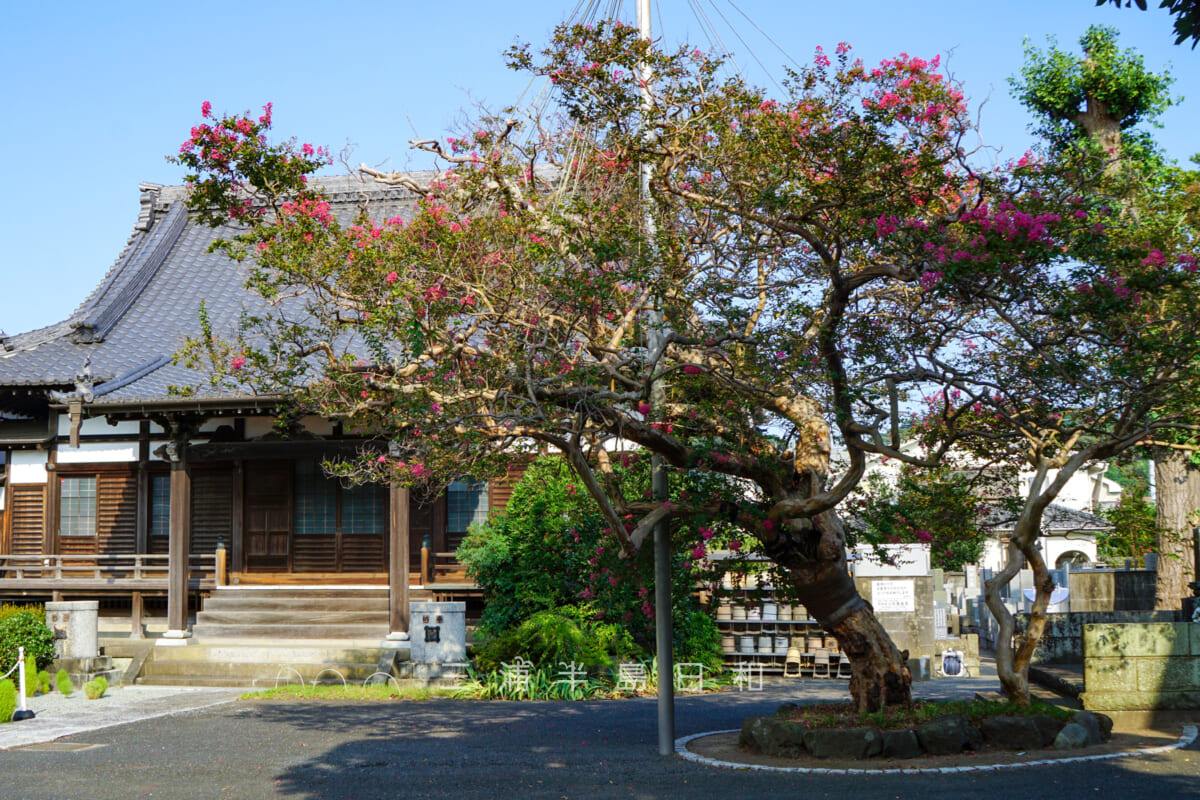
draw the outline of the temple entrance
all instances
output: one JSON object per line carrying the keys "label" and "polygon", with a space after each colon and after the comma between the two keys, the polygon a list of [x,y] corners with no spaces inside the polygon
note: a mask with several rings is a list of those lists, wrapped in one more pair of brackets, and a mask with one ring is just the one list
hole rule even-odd
{"label": "temple entrance", "polygon": [[244,569],[249,572],[284,572],[290,569],[292,512],[291,464],[250,463],[245,471]]}

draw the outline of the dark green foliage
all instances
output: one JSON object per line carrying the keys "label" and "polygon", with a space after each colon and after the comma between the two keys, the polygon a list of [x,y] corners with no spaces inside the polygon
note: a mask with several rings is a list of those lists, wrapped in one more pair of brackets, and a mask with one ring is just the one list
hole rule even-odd
{"label": "dark green foliage", "polygon": [[682,610],[673,615],[674,659],[676,663],[701,663],[709,673],[722,670],[722,659],[720,647],[721,634],[715,622],[706,612],[698,610]]}
{"label": "dark green foliage", "polygon": [[[472,529],[457,554],[484,593],[486,606],[478,629],[485,640],[503,638],[500,652],[515,653],[521,649],[510,640],[515,628],[540,612],[553,611],[586,622],[590,625],[602,622],[621,630],[624,638],[648,654],[654,649],[653,574],[652,548],[646,546],[632,559],[619,559],[614,539],[575,476],[560,457],[544,457],[532,463],[514,489],[505,514],[494,516],[486,525]],[[689,616],[702,612],[692,593],[698,582],[709,577],[702,549],[697,557],[696,544],[678,545],[672,572],[673,619],[675,626],[675,650],[680,658],[710,664],[719,659],[719,639],[714,629]],[[639,495],[649,491],[649,470],[635,457],[626,457],[616,468],[627,491]],[[715,477],[688,475],[676,492],[715,493],[720,488],[704,484]],[[678,532],[676,542],[686,542],[701,534]]]}
{"label": "dark green foliage", "polygon": [[[1003,496],[1003,488],[993,483],[985,487],[975,480],[945,467],[923,470],[906,466],[901,469],[897,485],[893,486],[882,476],[872,476],[866,483],[866,491],[850,505],[860,523],[854,534],[856,542],[873,545],[925,543],[930,545],[932,566],[949,570],[960,570],[964,564],[978,562],[988,535],[982,524],[990,506],[1005,507],[1011,505],[1015,497],[1011,494]],[[996,494],[984,501],[979,494]]]}
{"label": "dark green foliage", "polygon": [[1116,507],[1104,512],[1104,516],[1113,525],[1113,529],[1097,533],[1098,556],[1102,561],[1115,562],[1128,558],[1141,559],[1145,554],[1157,551],[1159,538],[1167,533],[1158,526],[1156,505],[1146,498],[1148,487],[1145,479],[1137,479],[1125,488]]}
{"label": "dark green foliage", "polygon": [[1093,25],[1081,36],[1082,57],[1058,49],[1056,41],[1051,37],[1049,49],[1044,52],[1026,42],[1025,61],[1020,78],[1011,78],[1010,83],[1017,98],[1036,118],[1035,132],[1045,137],[1058,151],[1084,145],[1087,141],[1081,115],[1090,102],[1099,105],[1118,122],[1121,131],[1123,155],[1140,160],[1152,159],[1155,148],[1147,133],[1135,130],[1142,123],[1154,124],[1159,115],[1174,102],[1169,93],[1172,80],[1168,73],[1156,74],[1145,69],[1141,55],[1131,49],[1117,50],[1117,29]]}
{"label": "dark green foliage", "polygon": [[560,610],[538,612],[516,626],[492,638],[477,651],[475,661],[479,668],[486,671],[500,670],[504,662],[512,662],[519,656],[539,667],[556,667],[562,662],[574,662],[584,664],[591,668],[605,667],[617,660],[634,657],[638,651],[627,631],[615,625],[586,619],[595,614],[589,609],[566,607]]}
{"label": "dark green foliage", "polygon": [[35,669],[48,666],[55,657],[53,633],[46,625],[44,611],[41,606],[5,606],[0,611],[0,673],[7,671],[16,663],[18,656],[18,646],[24,646],[27,659],[37,664]]}
{"label": "dark green foliage", "polygon": [[0,723],[6,723],[10,721],[17,707],[17,690],[13,681],[7,678],[0,681]]}

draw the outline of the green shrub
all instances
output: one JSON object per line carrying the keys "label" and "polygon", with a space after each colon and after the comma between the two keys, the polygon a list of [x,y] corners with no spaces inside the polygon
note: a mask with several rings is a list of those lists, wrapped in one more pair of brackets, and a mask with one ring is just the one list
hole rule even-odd
{"label": "green shrub", "polygon": [[39,690],[43,695],[49,693],[51,688],[51,677],[48,671],[44,670],[38,671],[38,682]]}
{"label": "green shrub", "polygon": [[0,680],[0,723],[6,723],[10,721],[17,707],[17,690],[15,685],[11,679]]}
{"label": "green shrub", "polygon": [[38,677],[38,669],[36,663],[32,659],[27,656],[25,662],[25,666],[24,670],[25,676],[25,691],[26,697],[34,697],[37,693],[40,686],[40,681]]}
{"label": "green shrub", "polygon": [[0,674],[4,673],[16,663],[18,656],[18,646],[24,646],[27,660],[32,660],[38,668],[44,668],[52,662],[55,656],[53,633],[46,625],[44,610],[39,606],[5,606],[0,611]]}
{"label": "green shrub", "polygon": [[[622,558],[613,536],[581,483],[561,457],[542,457],[532,463],[515,487],[504,513],[493,516],[484,526],[472,526],[457,555],[482,590],[486,604],[477,633],[511,657],[524,646],[513,641],[514,630],[541,612],[558,612],[577,619],[571,607],[587,608],[591,615],[576,621],[608,624],[626,642],[637,646],[630,655],[643,660],[655,647],[653,603],[653,547],[643,547],[633,558]],[[673,617],[677,623],[700,609],[694,593],[697,584],[709,578],[703,547],[677,546],[671,570]],[[672,497],[704,497],[715,503],[723,499],[722,477],[693,470],[680,475]],[[649,490],[648,460],[626,456],[612,466],[629,500],[642,499]],[[686,625],[677,637],[677,650],[691,655],[703,652],[719,653],[719,642],[706,627]],[[677,525],[704,526],[678,534],[681,543],[690,535],[711,537],[724,523],[698,520]],[[702,643],[691,643],[687,638],[693,630],[702,634]],[[709,663],[710,655],[689,659]],[[601,632],[593,626],[591,636]]]}
{"label": "green shrub", "polygon": [[676,663],[701,663],[709,673],[723,670],[723,658],[721,648],[721,634],[714,620],[706,612],[695,610],[676,613],[673,620],[674,658]]}
{"label": "green shrub", "polygon": [[85,696],[90,700],[96,700],[103,696],[108,687],[108,681],[102,676],[94,679],[88,682],[84,685]]}
{"label": "green shrub", "polygon": [[59,669],[55,677],[55,683],[59,692],[65,696],[70,696],[74,690],[74,686],[66,669]]}
{"label": "green shrub", "polygon": [[641,652],[626,630],[617,625],[596,620],[596,612],[588,606],[568,606],[557,610],[538,612],[517,626],[487,640],[476,651],[476,664],[483,672],[499,670],[503,662],[512,662],[518,655],[539,667],[554,669],[562,662],[574,662],[593,668],[607,667],[617,660],[639,658]]}

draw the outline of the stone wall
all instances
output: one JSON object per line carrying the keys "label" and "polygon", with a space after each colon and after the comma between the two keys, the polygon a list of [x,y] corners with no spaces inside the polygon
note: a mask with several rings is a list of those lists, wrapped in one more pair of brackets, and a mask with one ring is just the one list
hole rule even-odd
{"label": "stone wall", "polygon": [[1200,709],[1200,623],[1177,622],[1169,623],[1090,624],[1083,626],[1084,672],[1085,691],[1080,697],[1085,709],[1104,711],[1144,711]]}
{"label": "stone wall", "polygon": [[[1172,611],[1106,611],[1102,612],[1074,612],[1048,615],[1042,638],[1031,662],[1035,664],[1081,664],[1084,657],[1082,640],[1084,625],[1097,624],[1167,623],[1179,620],[1177,613]],[[1016,617],[1017,632],[1024,632],[1028,621],[1028,615],[1019,613]]]}
{"label": "stone wall", "polygon": [[1071,612],[1139,611],[1153,611],[1155,607],[1155,592],[1156,570],[1082,570],[1069,573],[1069,604]]}
{"label": "stone wall", "polygon": [[855,582],[860,595],[874,606],[876,617],[900,650],[908,650],[910,658],[928,657],[932,659],[934,653],[933,586],[930,576],[913,577],[856,577]]}

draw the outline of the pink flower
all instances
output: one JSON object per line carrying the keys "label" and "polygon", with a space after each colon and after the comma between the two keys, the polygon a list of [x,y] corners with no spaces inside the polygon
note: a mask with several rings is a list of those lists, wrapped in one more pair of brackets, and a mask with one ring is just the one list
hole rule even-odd
{"label": "pink flower", "polygon": [[386,460],[386,456],[380,455],[377,459],[377,463],[386,463],[387,459]]}
{"label": "pink flower", "polygon": [[703,370],[699,367],[694,365],[688,365],[684,366],[683,370],[685,374],[694,375],[702,373]]}
{"label": "pink flower", "polygon": [[649,414],[651,410],[651,406],[647,403],[641,403],[638,407],[638,412],[643,415]]}
{"label": "pink flower", "polygon": [[703,540],[707,541],[714,537],[714,531],[710,528],[704,526],[700,526],[698,530]]}
{"label": "pink flower", "polygon": [[211,116],[211,112],[212,106],[209,101],[203,101],[201,108],[202,117],[207,118]]}
{"label": "pink flower", "polygon": [[245,364],[247,360],[244,355],[238,355],[231,359],[230,365],[233,370],[240,370]]}
{"label": "pink flower", "polygon": [[396,283],[399,277],[397,272],[393,271],[386,274],[385,281],[388,285],[392,285]]}

